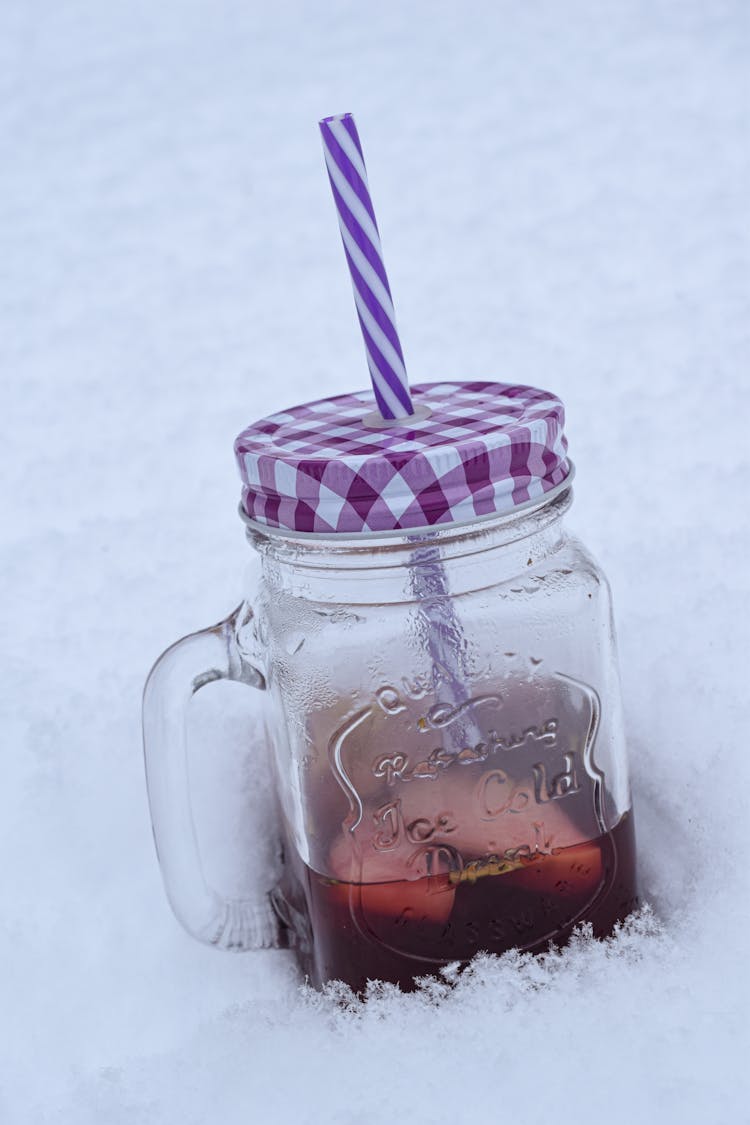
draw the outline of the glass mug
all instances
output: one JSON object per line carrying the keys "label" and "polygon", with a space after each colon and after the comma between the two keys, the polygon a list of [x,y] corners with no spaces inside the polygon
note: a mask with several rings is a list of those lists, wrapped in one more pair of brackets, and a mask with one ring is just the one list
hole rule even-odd
{"label": "glass mug", "polygon": [[402,532],[315,534],[265,525],[245,514],[248,539],[260,558],[259,576],[238,610],[221,624],[177,642],[154,666],[144,694],[144,727],[149,795],[158,854],[172,908],[190,934],[220,947],[247,948],[273,941],[273,927],[257,903],[225,900],[207,885],[202,872],[190,809],[185,753],[185,707],[193,692],[221,677],[246,683],[263,697],[266,738],[256,753],[272,755],[284,873],[270,898],[284,938],[314,986],[339,978],[360,992],[370,978],[411,986],[415,978],[482,951],[539,950],[564,942],[582,921],[603,937],[637,905],[634,838],[610,592],[605,577],[584,547],[562,525],[572,497],[570,463],[561,482],[508,512]]}

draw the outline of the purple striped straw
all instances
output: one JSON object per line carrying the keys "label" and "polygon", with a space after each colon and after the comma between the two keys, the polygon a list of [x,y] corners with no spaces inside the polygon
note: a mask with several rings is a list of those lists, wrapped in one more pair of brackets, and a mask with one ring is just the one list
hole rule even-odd
{"label": "purple striped straw", "polygon": [[363,153],[353,116],[348,113],[324,118],[319,123],[327,169],[336,207],[343,244],[352,280],[354,297],[376,401],[383,420],[410,418],[414,413],[401,346],[396,326],[392,297],[384,264],[379,232],[369,191]]}
{"label": "purple striped straw", "polygon": [[[325,117],[319,123],[328,173],[336,206],[341,234],[353,285],[354,296],[376,400],[383,419],[396,421],[414,416],[402,351],[396,327],[392,298],[383,260],[380,238],[369,190],[361,144],[352,114]],[[413,587],[426,628],[426,644],[433,666],[433,679],[442,701],[459,708],[470,698],[461,671],[462,630],[456,618],[438,546],[412,552]],[[464,745],[477,743],[481,736],[471,715],[467,715],[443,732],[444,748],[457,754]]]}

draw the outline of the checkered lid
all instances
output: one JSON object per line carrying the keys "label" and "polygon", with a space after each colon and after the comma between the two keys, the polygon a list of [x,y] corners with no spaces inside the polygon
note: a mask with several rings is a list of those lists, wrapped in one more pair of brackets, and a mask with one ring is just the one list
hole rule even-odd
{"label": "checkered lid", "polygon": [[486,515],[507,513],[555,488],[570,474],[562,402],[550,393],[530,387],[489,382],[426,383],[411,387],[416,416],[386,425],[374,411],[374,399],[370,391],[322,399],[264,418],[244,430],[236,440],[235,450],[244,487],[242,505],[248,517],[262,525],[304,533],[369,534],[471,521]]}

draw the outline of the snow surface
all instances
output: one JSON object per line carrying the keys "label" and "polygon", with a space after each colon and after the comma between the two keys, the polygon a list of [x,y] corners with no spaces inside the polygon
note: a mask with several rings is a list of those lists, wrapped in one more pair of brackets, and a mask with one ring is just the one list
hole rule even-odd
{"label": "snow surface", "polygon": [[[3,430],[2,898],[0,1120],[4,1123],[411,1122],[744,1122],[748,1117],[747,838],[748,458],[750,8],[742,0],[705,2],[355,3],[4,0],[0,14],[0,352]],[[305,398],[364,387],[367,377],[317,134],[318,116],[355,111],[366,151],[411,378],[500,377],[549,387],[564,397],[578,478],[571,524],[604,562],[615,591],[643,882],[652,910],[609,944],[581,940],[560,956],[480,962],[451,990],[446,983],[405,998],[385,991],[358,1007],[303,991],[288,952],[224,955],[190,941],[168,912],[153,851],[140,753],[140,690],[151,660],[175,637],[223,616],[238,600],[247,551],[235,509],[239,491],[230,442],[251,419]],[[243,687],[202,692],[192,756],[215,803],[227,799],[227,833],[242,831],[242,809],[209,780],[209,729],[221,720],[227,738],[210,749],[228,772],[257,698]]]}

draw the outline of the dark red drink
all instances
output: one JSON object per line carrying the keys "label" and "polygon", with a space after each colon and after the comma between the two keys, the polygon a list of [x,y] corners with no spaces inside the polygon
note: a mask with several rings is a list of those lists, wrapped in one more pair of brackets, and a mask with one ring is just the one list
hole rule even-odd
{"label": "dark red drink", "polygon": [[277,906],[289,928],[289,940],[306,975],[315,986],[339,978],[360,993],[370,979],[390,981],[408,990],[416,977],[438,971],[440,966],[456,961],[465,962],[481,951],[498,954],[515,947],[538,953],[550,944],[565,944],[577,923],[590,922],[596,937],[605,936],[638,905],[632,814],[624,815],[612,830],[589,841],[538,855],[522,856],[511,863],[492,857],[469,864],[462,871],[425,876],[419,879],[372,883],[345,883],[322,877],[297,860],[283,893],[277,893]]}

